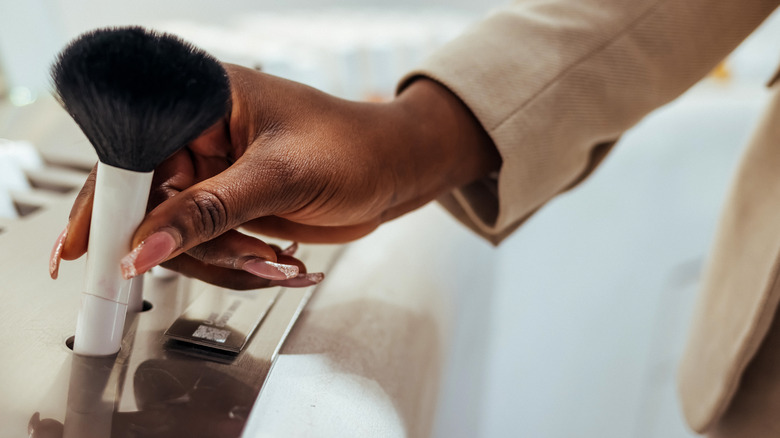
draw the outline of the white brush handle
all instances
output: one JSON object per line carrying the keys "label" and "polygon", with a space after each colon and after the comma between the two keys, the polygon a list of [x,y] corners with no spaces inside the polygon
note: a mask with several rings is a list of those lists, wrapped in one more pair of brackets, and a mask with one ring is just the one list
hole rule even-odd
{"label": "white brush handle", "polygon": [[131,238],[144,216],[153,173],[129,171],[98,162],[87,258],[86,279],[82,297],[82,304],[77,323],[74,342],[74,352],[83,355],[109,355],[119,352],[132,281],[123,279],[119,262],[131,249]]}

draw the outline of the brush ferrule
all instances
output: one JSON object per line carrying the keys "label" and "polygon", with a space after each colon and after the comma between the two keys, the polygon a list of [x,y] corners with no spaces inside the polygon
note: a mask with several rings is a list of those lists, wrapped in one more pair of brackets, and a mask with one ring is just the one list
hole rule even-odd
{"label": "brush ferrule", "polygon": [[87,257],[86,277],[81,308],[75,334],[74,349],[76,353],[88,355],[105,355],[115,353],[119,350],[127,307],[131,289],[131,281],[123,279],[119,262],[131,249],[131,241],[134,233],[145,214],[153,172],[136,172],[126,170],[98,162]]}

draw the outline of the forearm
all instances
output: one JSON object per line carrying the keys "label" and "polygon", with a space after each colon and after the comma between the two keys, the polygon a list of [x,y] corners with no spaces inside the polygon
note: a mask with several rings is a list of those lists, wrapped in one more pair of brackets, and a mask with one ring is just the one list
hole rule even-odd
{"label": "forearm", "polygon": [[702,77],[756,27],[777,6],[778,0],[723,1],[695,0],[524,0],[504,7],[439,51],[400,85],[401,89],[420,76],[427,76],[443,84],[469,107],[493,140],[502,158],[501,172],[496,190],[500,195],[495,212],[481,212],[472,200],[491,195],[477,190],[453,192],[448,205],[460,209],[458,217],[486,237],[497,243],[547,201],[584,178],[621,134],[649,112],[679,95]]}

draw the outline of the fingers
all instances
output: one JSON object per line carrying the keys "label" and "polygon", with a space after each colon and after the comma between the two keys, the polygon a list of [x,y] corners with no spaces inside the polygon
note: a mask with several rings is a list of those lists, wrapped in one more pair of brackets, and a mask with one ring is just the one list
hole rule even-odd
{"label": "fingers", "polygon": [[197,259],[187,254],[182,254],[162,263],[163,267],[179,272],[184,275],[215,285],[232,289],[242,290],[255,289],[275,286],[292,287],[305,287],[317,284],[325,278],[323,273],[306,273],[305,267],[301,261],[290,256],[281,254],[277,256],[280,263],[288,265],[295,265],[300,273],[291,278],[282,280],[272,280],[254,275],[249,272],[210,264]]}
{"label": "fingers", "polygon": [[230,230],[216,238],[189,249],[186,253],[199,260],[212,265],[233,269],[240,269],[260,277],[275,280],[284,280],[296,277],[299,272],[299,266],[295,263],[284,263],[278,260],[276,250],[260,240],[234,230]]}
{"label": "fingers", "polygon": [[61,256],[66,260],[73,260],[78,258],[87,251],[89,232],[94,194],[97,166],[95,166],[90,173],[75,200],[70,213],[67,236],[64,240]]}
{"label": "fingers", "polygon": [[137,230],[133,242],[133,250],[128,256],[126,262],[138,273],[143,272],[149,264],[158,264],[215,238],[257,215],[258,211],[273,205],[261,203],[260,197],[279,203],[280,196],[274,190],[275,184],[267,181],[277,181],[268,173],[269,169],[261,165],[259,171],[253,163],[246,161],[242,158],[238,162],[215,176],[200,182],[182,191],[154,208],[146,217]]}
{"label": "fingers", "polygon": [[251,259],[258,258],[274,262],[277,260],[276,252],[274,248],[262,241],[253,237],[234,230],[230,230],[211,240],[194,247],[187,251],[189,255],[207,263],[233,269],[241,269],[241,265]]}
{"label": "fingers", "polygon": [[320,272],[314,273],[307,273],[306,268],[302,261],[292,257],[295,252],[298,248],[297,242],[292,244],[288,248],[277,251],[277,260],[279,263],[294,264],[299,267],[299,273],[296,277],[285,280],[275,280],[270,282],[270,286],[297,287],[306,287],[320,283],[324,278],[324,274]]}
{"label": "fingers", "polygon": [[263,288],[272,286],[271,280],[259,277],[247,272],[208,264],[186,254],[182,254],[163,263],[161,266],[178,272],[188,277],[192,277],[205,282],[219,286],[239,290],[243,290]]}
{"label": "fingers", "polygon": [[317,284],[321,282],[324,278],[324,273],[311,273],[309,274],[300,274],[295,278],[289,280],[279,281],[271,281],[270,285],[274,286],[293,287],[305,287]]}
{"label": "fingers", "polygon": [[92,210],[96,172],[96,165],[89,174],[85,183],[76,198],[72,207],[68,222],[56,240],[50,256],[49,267],[49,273],[52,279],[57,279],[61,259],[72,260],[77,259],[87,251],[89,232]]}
{"label": "fingers", "polygon": [[51,279],[57,279],[63,246],[69,230],[69,225],[66,225],[65,229],[61,232],[56,240],[51,252],[49,264],[49,271]]}

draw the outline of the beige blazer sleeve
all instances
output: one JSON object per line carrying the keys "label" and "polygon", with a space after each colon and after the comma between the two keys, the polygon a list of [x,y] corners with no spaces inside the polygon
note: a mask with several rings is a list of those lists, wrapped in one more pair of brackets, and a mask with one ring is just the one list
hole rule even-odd
{"label": "beige blazer sleeve", "polygon": [[400,88],[419,75],[437,80],[459,96],[475,114],[495,143],[504,161],[498,176],[462,188],[441,198],[441,203],[468,226],[492,242],[499,243],[548,200],[585,179],[624,132],[652,110],[675,98],[704,76],[775,9],[779,0],[519,0],[495,12],[429,58],[419,69],[407,75]]}

